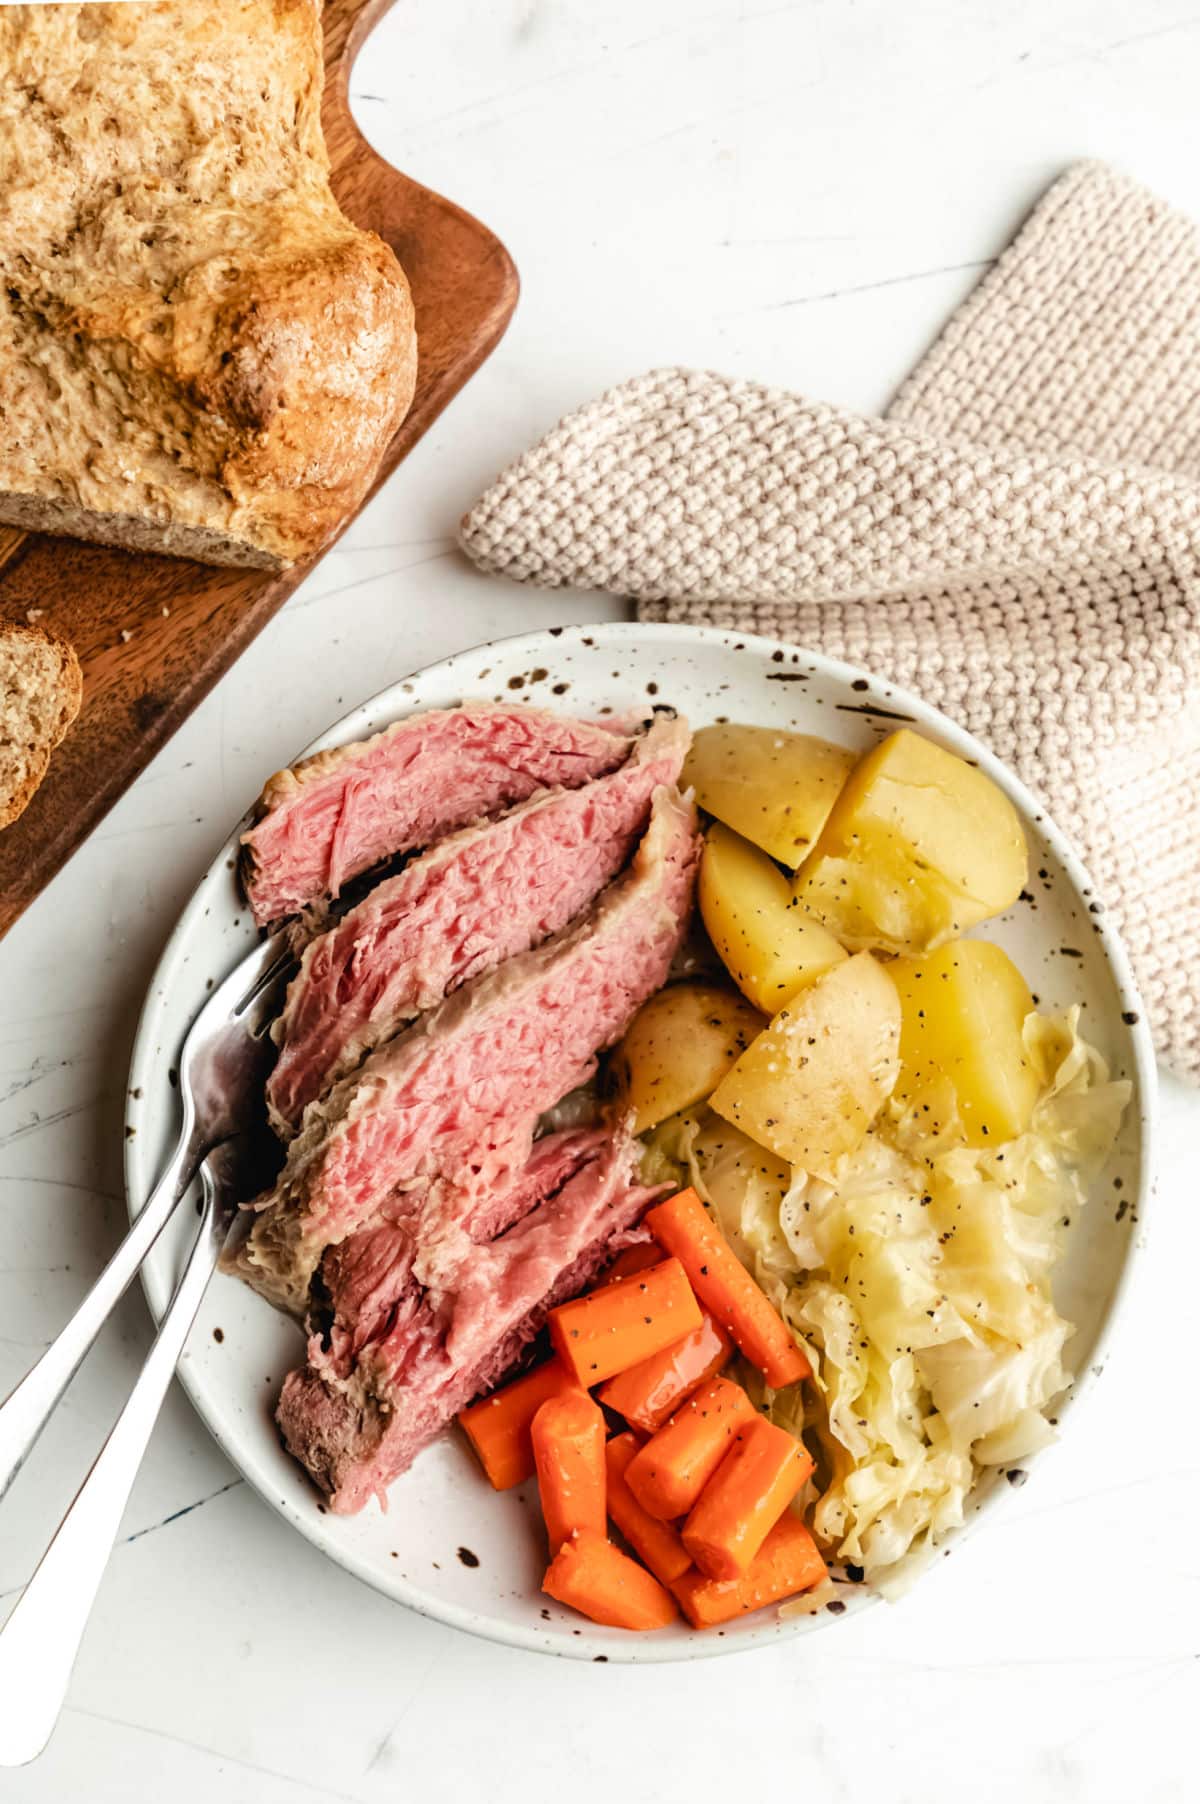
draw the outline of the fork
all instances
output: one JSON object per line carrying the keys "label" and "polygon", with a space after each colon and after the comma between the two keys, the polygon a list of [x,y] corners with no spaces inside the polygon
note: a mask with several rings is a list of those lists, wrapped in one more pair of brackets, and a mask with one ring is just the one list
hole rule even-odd
{"label": "fork", "polygon": [[184,1041],[178,1068],[183,1117],[178,1140],[152,1193],[109,1262],[64,1329],[0,1407],[0,1498],[4,1495],[99,1332],[194,1177],[207,1152],[246,1130],[254,1120],[272,1050],[265,1034],[279,994],[295,963],[282,933],[261,943],[218,985],[196,1017]]}
{"label": "fork", "polygon": [[146,1363],[112,1431],[12,1613],[0,1631],[0,1767],[21,1766],[37,1757],[48,1743],[65,1699],[74,1663],[126,1504],[168,1387],[209,1280],[224,1248],[247,1228],[246,1217],[238,1208],[235,1164],[240,1141],[235,1138],[210,1151],[198,1166],[203,1198],[198,1234]]}
{"label": "fork", "polygon": [[0,1634],[0,1766],[22,1765],[44,1749],[62,1708],[76,1656],[136,1474],[205,1289],[223,1251],[244,1229],[239,1178],[261,1109],[262,1084],[272,1056],[266,1029],[295,961],[282,934],[260,943],[214,990],[185,1037],[178,1068],[183,1117],[176,1144],[150,1197],[96,1283],[59,1336],[0,1408],[0,1496],[16,1474],[103,1324],[198,1174],[202,1193],[199,1230],[142,1372],[111,1433]]}

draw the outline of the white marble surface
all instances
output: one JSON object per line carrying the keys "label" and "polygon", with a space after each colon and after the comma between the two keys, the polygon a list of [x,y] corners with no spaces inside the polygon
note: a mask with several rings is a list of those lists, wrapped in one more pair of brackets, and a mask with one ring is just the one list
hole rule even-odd
{"label": "white marble surface", "polygon": [[[524,593],[473,575],[451,548],[454,518],[508,454],[602,384],[658,362],[697,361],[876,409],[1051,176],[1078,155],[1107,156],[1200,217],[1194,118],[1200,17],[1174,0],[904,0],[709,0],[402,0],[362,55],[353,87],[364,128],[393,160],[480,213],[507,239],[525,278],[522,306],[505,343],[366,514],[0,947],[0,1394],[55,1331],[121,1232],[120,1164],[124,1075],[139,998],[172,920],[214,846],[271,769],[346,706],[407,670],[483,637],[616,613],[608,601]],[[690,1801],[731,1791],[819,1800],[1180,1800],[1191,1794],[1191,1717],[1200,1702],[1193,1292],[1200,1254],[1193,1172],[1200,1099],[1166,1085],[1160,1187],[1122,1346],[1066,1444],[1048,1456],[1010,1514],[897,1607],[874,1611],[809,1644],[686,1669],[591,1669],[503,1651],[419,1620],[357,1586],[279,1524],[219,1455],[180,1394],[171,1396],[125,1523],[54,1744],[37,1766],[0,1779],[4,1800],[304,1802],[466,1798]],[[0,1600],[20,1586],[118,1406],[149,1345],[148,1315],[136,1291],[126,1301],[2,1511]]]}

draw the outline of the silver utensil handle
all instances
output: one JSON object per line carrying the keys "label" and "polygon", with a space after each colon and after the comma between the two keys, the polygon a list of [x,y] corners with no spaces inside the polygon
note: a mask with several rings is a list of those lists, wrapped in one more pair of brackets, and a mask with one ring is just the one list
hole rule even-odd
{"label": "silver utensil handle", "polygon": [[196,1241],[142,1372],[122,1412],[56,1534],[0,1634],[0,1766],[18,1766],[35,1758],[47,1744],[66,1696],[71,1672],[132,1486],[197,1309],[218,1259],[224,1237],[213,1185],[206,1182],[204,1208]]}
{"label": "silver utensil handle", "polygon": [[4,1495],[89,1349],[172,1213],[193,1171],[185,1169],[189,1158],[190,1122],[185,1119],[184,1130],[158,1184],[113,1256],[66,1326],[0,1407],[0,1498]]}

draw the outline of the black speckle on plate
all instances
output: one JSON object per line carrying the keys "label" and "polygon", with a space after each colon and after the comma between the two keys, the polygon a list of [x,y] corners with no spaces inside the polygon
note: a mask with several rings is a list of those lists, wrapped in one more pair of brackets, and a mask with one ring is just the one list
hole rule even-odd
{"label": "black speckle on plate", "polygon": [[223,1329],[217,1325],[212,1331],[214,1341],[219,1344],[223,1343],[225,1337]]}
{"label": "black speckle on plate", "polygon": [[608,1663],[608,1656],[602,1655],[598,1655],[593,1658],[593,1663]]}
{"label": "black speckle on plate", "polygon": [[479,1557],[470,1549],[461,1545],[457,1550],[457,1556],[462,1565],[470,1569],[478,1568],[480,1564]]}
{"label": "black speckle on plate", "polygon": [[839,1599],[830,1601],[826,1606],[828,1613],[839,1615],[845,1612],[847,1607],[845,1602]]}
{"label": "black speckle on plate", "polygon": [[1124,1024],[1131,1027],[1138,1024],[1141,1019],[1137,1011],[1126,1011],[1122,1013],[1122,1020]]}
{"label": "black speckle on plate", "polygon": [[1025,1470],[1017,1468],[1006,1471],[1006,1477],[1010,1485],[1016,1488],[1023,1486],[1027,1480],[1028,1474]]}
{"label": "black speckle on plate", "polygon": [[837,711],[851,712],[881,719],[912,723],[914,718],[905,713],[882,708],[874,704],[863,703],[859,704],[836,704]]}

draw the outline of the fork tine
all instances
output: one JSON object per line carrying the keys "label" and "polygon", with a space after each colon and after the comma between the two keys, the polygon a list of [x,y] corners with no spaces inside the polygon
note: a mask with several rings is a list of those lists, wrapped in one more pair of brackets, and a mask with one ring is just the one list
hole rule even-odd
{"label": "fork tine", "polygon": [[288,947],[284,946],[261,973],[254,979],[249,988],[231,1011],[233,1018],[240,1018],[263,993],[277,982],[296,962],[294,955]]}

